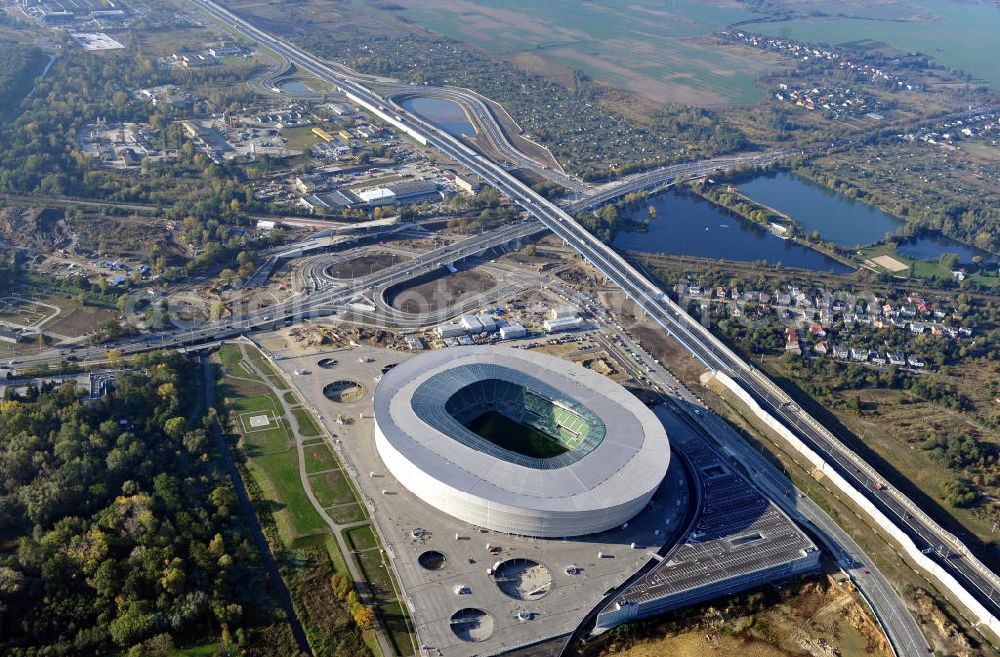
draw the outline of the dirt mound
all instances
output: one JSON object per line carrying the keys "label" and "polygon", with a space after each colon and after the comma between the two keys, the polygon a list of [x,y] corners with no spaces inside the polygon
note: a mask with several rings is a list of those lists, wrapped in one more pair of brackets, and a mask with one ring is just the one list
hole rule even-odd
{"label": "dirt mound", "polygon": [[13,245],[48,250],[55,248],[64,248],[70,244],[70,239],[62,212],[49,209],[25,208],[12,206],[0,208],[0,239]]}

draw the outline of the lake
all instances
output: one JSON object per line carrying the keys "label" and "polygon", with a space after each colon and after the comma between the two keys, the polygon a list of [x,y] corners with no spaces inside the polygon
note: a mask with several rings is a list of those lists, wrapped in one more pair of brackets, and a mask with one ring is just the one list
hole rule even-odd
{"label": "lake", "polygon": [[727,210],[693,195],[668,191],[650,198],[629,216],[636,221],[644,221],[648,216],[648,205],[655,206],[658,216],[650,222],[648,232],[621,231],[612,244],[617,249],[749,262],[762,260],[772,264],[780,263],[785,266],[816,271],[851,272],[851,268],[827,256],[789,240],[780,239],[769,231],[739,217]]}
{"label": "lake", "polygon": [[460,105],[452,101],[438,98],[418,97],[405,99],[401,104],[403,107],[456,137],[463,135],[475,135],[477,131]]}
{"label": "lake", "polygon": [[943,253],[956,253],[959,257],[959,264],[968,265],[972,263],[972,257],[979,255],[985,263],[1000,262],[1000,257],[984,250],[961,243],[942,235],[934,235],[924,237],[914,238],[898,244],[896,252],[915,259],[937,261]]}
{"label": "lake", "polygon": [[877,242],[903,225],[903,221],[867,204],[849,198],[789,172],[778,172],[757,177],[738,185],[739,192],[757,202],[789,215],[801,225],[804,233],[810,234],[817,230],[823,240],[845,247],[852,248]]}

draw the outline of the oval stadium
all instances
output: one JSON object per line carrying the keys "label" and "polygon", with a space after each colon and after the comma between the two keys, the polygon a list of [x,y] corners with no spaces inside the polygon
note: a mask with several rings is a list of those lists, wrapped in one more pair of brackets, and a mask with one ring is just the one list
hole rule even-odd
{"label": "oval stadium", "polygon": [[411,358],[386,373],[375,390],[376,448],[387,468],[406,489],[438,510],[472,524],[499,532],[538,537],[567,537],[601,532],[621,525],[643,509],[665,476],[670,457],[669,441],[660,420],[626,389],[601,375],[562,359],[523,350],[488,346],[470,346],[436,350]]}

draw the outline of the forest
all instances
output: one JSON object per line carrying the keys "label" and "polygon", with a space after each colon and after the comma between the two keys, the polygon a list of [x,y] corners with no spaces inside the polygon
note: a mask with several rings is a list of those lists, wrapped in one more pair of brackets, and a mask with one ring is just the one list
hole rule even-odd
{"label": "forest", "polygon": [[46,60],[44,55],[38,48],[28,47],[12,41],[0,39],[0,61],[4,61],[4,66],[0,68],[0,118],[8,116],[30,90],[34,79],[44,68]]}
{"label": "forest", "polygon": [[156,353],[138,358],[130,368],[117,373],[114,392],[90,404],[72,383],[34,387],[0,402],[0,627],[0,653],[17,657],[32,655],[170,655],[175,646],[224,642],[229,655],[296,654],[289,630],[270,595],[260,560],[242,522],[234,489],[219,461],[201,417],[195,369],[178,353]]}

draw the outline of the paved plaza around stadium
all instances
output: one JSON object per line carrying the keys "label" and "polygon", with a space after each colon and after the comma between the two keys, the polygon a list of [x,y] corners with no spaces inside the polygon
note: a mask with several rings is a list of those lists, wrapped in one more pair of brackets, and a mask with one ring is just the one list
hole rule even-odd
{"label": "paved plaza around stadium", "polygon": [[[276,361],[319,416],[358,486],[386,543],[385,552],[398,573],[419,637],[429,654],[488,655],[572,631],[609,589],[622,583],[680,528],[690,508],[690,491],[679,459],[672,459],[665,481],[648,505],[621,529],[570,539],[545,539],[514,536],[478,528],[431,507],[400,485],[386,469],[376,450],[373,393],[385,368],[411,358],[409,354],[360,346]],[[368,392],[355,402],[337,403],[322,393],[332,381],[355,381]],[[524,561],[502,566],[522,578],[507,591],[521,591],[520,599],[507,594],[486,573],[494,564],[516,559]],[[419,565],[420,555],[436,550],[446,558],[444,567],[432,571]],[[490,617],[470,621],[467,614],[451,619],[462,609],[480,609]],[[338,361],[333,370],[317,366],[325,357]],[[464,632],[482,640],[470,642],[458,638]],[[489,552],[487,545],[499,547],[499,552]],[[350,422],[338,422],[340,416],[350,417]]]}

